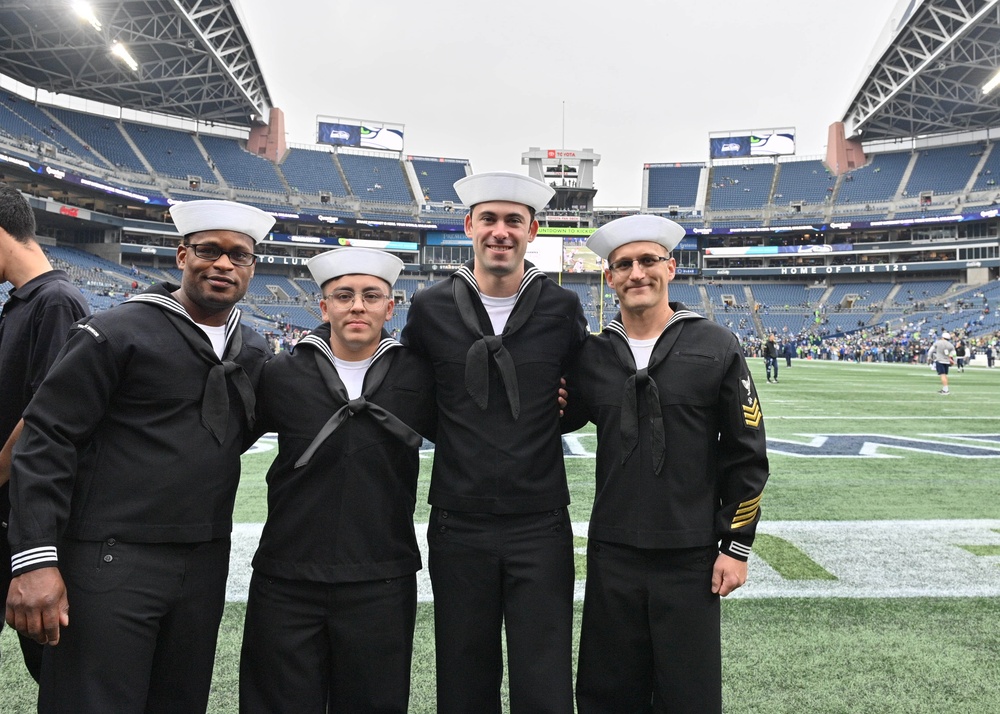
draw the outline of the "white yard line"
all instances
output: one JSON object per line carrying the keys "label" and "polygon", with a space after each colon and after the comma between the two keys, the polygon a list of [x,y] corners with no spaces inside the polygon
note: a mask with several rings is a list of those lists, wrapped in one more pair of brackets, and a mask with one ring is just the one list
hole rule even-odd
{"label": "white yard line", "polygon": [[[759,531],[787,540],[835,577],[835,581],[786,580],[755,554],[751,556],[749,582],[731,598],[828,597],[853,598],[888,597],[1000,597],[1000,556],[976,556],[960,546],[1000,546],[1000,520],[931,520],[927,521],[797,521],[762,522]],[[251,570],[250,564],[262,528],[262,524],[235,524],[227,600],[245,601]],[[416,528],[425,568],[418,573],[418,596],[421,603],[433,600],[427,569],[426,524],[417,523]],[[574,534],[586,537],[588,523],[573,523]],[[582,601],[584,581],[577,581],[575,598]]]}

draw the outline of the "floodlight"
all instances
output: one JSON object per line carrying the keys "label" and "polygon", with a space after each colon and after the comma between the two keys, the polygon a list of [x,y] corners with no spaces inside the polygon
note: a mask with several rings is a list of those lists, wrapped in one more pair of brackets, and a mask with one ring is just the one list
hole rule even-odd
{"label": "floodlight", "polygon": [[84,0],[74,0],[72,6],[77,15],[88,22],[96,31],[101,31],[102,24],[93,11],[90,5]]}
{"label": "floodlight", "polygon": [[120,59],[133,71],[137,71],[138,67],[138,63],[132,56],[127,49],[125,45],[116,40],[111,44],[111,53]]}
{"label": "floodlight", "polygon": [[990,93],[1000,85],[1000,70],[997,70],[989,80],[982,86],[982,92],[984,95]]}

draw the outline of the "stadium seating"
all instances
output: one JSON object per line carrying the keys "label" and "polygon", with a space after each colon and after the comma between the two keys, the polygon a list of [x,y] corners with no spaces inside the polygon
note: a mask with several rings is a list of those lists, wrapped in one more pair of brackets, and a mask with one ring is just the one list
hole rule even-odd
{"label": "stadium seating", "polygon": [[348,192],[341,178],[331,152],[326,150],[320,151],[292,148],[288,152],[279,167],[289,186],[302,193],[313,194],[327,192],[333,197],[346,197]]}
{"label": "stadium seating", "polygon": [[199,139],[221,175],[230,187],[252,191],[288,195],[288,189],[282,181],[274,164],[267,159],[253,154],[245,150],[238,139],[205,135],[201,135]]}
{"label": "stadium seating", "polygon": [[369,203],[403,204],[410,205],[415,203],[399,159],[356,154],[341,153],[337,156],[351,190],[362,202]]}
{"label": "stadium seating", "polygon": [[896,195],[899,185],[911,158],[911,152],[897,152],[895,153],[876,154],[870,163],[847,174],[842,177],[836,200],[836,204],[868,204],[889,201]]}
{"label": "stadium seating", "polygon": [[469,166],[467,162],[441,161],[422,159],[413,159],[411,163],[418,179],[423,195],[421,199],[432,202],[450,201],[456,204],[462,203],[453,189],[453,183],[469,174]]}
{"label": "stadium seating", "polygon": [[122,125],[128,135],[155,171],[164,176],[185,179],[190,175],[201,177],[202,183],[209,184],[217,184],[215,176],[189,132],[123,121]]}
{"label": "stadium seating", "polygon": [[673,205],[683,208],[694,208],[697,204],[697,192],[702,166],[656,166],[648,168],[648,206],[650,210],[665,209]]}
{"label": "stadium seating", "polygon": [[917,159],[904,190],[904,195],[915,196],[924,191],[946,194],[962,191],[969,181],[975,168],[979,163],[983,150],[979,144],[963,144],[952,146],[934,147],[919,151]]}
{"label": "stadium seating", "polygon": [[8,111],[17,115],[42,135],[42,141],[55,145],[61,154],[67,154],[80,160],[90,163],[96,163],[103,168],[104,163],[90,148],[81,143],[56,121],[32,102],[5,94],[0,94],[0,123],[6,124],[1,116]]}
{"label": "stadium seating", "polygon": [[715,165],[711,171],[709,182],[709,207],[713,210],[741,210],[746,211],[761,208],[770,202],[775,169],[775,163],[751,163],[747,164]]}
{"label": "stadium seating", "polygon": [[996,143],[990,143],[983,148],[989,153],[973,184],[972,191],[991,191],[1000,190],[1000,150],[996,150]]}
{"label": "stadium seating", "polygon": [[755,300],[760,304],[775,307],[787,306],[797,308],[806,308],[809,304],[809,292],[804,284],[770,283],[760,283],[751,285],[751,290]]}
{"label": "stadium seating", "polygon": [[805,203],[818,204],[826,202],[832,195],[837,178],[829,173],[823,162],[816,160],[779,163],[778,177],[773,199],[775,207],[786,206],[792,202],[801,201]]}
{"label": "stadium seating", "polygon": [[46,111],[74,133],[83,141],[111,163],[114,167],[141,174],[149,172],[123,135],[118,121],[110,117],[100,116],[70,110],[58,107],[46,107]]}

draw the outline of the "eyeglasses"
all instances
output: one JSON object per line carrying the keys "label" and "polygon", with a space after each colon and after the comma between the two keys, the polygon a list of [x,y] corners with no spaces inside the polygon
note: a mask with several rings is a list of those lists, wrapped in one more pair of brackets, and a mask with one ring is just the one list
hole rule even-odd
{"label": "eyeglasses", "polygon": [[648,255],[635,259],[624,259],[615,261],[609,264],[609,267],[612,272],[621,274],[631,272],[634,263],[638,263],[643,272],[656,266],[660,262],[666,262],[672,259],[668,256],[654,256]]}
{"label": "eyeglasses", "polygon": [[354,306],[356,299],[359,295],[365,308],[376,308],[386,301],[390,296],[373,290],[369,291],[364,291],[359,294],[351,290],[339,290],[323,297],[329,300],[339,309],[348,310]]}
{"label": "eyeglasses", "polygon": [[226,251],[213,244],[192,244],[184,243],[185,246],[191,248],[197,257],[203,260],[210,261],[217,261],[222,255],[226,255],[231,263],[235,266],[246,267],[253,265],[256,261],[258,256],[253,253],[240,250],[236,250]]}

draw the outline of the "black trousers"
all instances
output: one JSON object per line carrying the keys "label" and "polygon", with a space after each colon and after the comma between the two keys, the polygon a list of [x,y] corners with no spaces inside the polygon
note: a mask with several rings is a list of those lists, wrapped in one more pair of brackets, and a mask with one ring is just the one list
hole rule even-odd
{"label": "black trousers", "polygon": [[376,581],[331,584],[273,578],[254,572],[250,584],[240,666],[240,712],[258,714],[394,713],[405,714],[408,708],[417,594],[415,575]]}
{"label": "black trousers", "polygon": [[504,515],[456,512],[432,508],[428,530],[429,566],[434,595],[437,684],[437,710],[439,714],[487,714],[500,711],[500,690],[503,673],[501,629],[505,627],[511,712],[572,714],[572,606],[574,575],[571,523],[565,507],[540,513]]}
{"label": "black trousers", "polygon": [[722,712],[720,597],[711,593],[711,576],[717,553],[716,547],[670,550],[649,550],[591,540],[588,546],[587,575],[576,689],[579,714],[671,713],[708,714]]}
{"label": "black trousers", "polygon": [[38,712],[45,714],[85,714],[194,713],[206,711],[214,662],[217,634],[225,602],[230,546],[229,538],[198,544],[141,544],[116,542],[64,542],[60,547],[60,570],[67,587],[70,624],[62,630],[59,645],[44,650]]}
{"label": "black trousers", "polygon": [[[11,579],[10,565],[11,559],[11,553],[7,536],[6,515],[0,515],[0,561],[0,601],[6,601]],[[44,646],[18,633],[18,640],[24,663],[29,673],[36,682],[39,680]],[[6,497],[7,491],[5,486],[0,491],[0,514],[5,514],[9,512],[9,504]],[[5,625],[5,619],[0,617],[0,633]],[[0,652],[0,663],[2,663],[2,652]]]}

